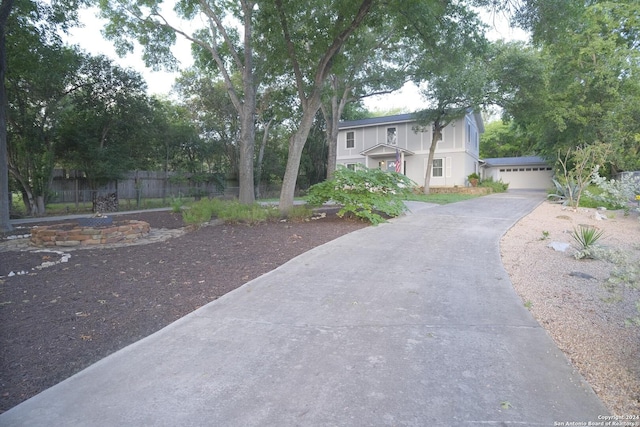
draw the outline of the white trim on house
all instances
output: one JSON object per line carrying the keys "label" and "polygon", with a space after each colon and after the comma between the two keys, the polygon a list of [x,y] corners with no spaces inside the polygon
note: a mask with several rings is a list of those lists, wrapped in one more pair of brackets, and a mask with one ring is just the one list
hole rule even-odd
{"label": "white trim on house", "polygon": [[[417,123],[413,114],[400,115],[341,122],[339,126],[338,147],[336,161],[337,165],[347,165],[359,162],[370,168],[387,166],[396,160],[396,149],[401,157],[402,173],[419,185],[423,185],[426,171],[426,166],[432,137],[431,126],[417,130]],[[435,157],[443,159],[443,176],[431,180],[430,186],[468,186],[466,178],[470,173],[478,171],[479,153],[479,138],[484,129],[481,116],[470,111],[466,116],[452,123],[443,130],[441,140],[437,142]],[[353,147],[346,148],[346,135],[351,132],[354,138]],[[395,129],[394,138],[389,141],[389,132],[391,128]]]}

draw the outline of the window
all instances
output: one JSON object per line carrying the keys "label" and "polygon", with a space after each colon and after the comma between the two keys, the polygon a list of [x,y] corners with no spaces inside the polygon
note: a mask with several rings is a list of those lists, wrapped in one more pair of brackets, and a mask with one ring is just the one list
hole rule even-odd
{"label": "window", "polygon": [[443,177],[444,175],[444,164],[443,159],[433,159],[432,170],[432,177]]}
{"label": "window", "polygon": [[350,164],[346,164],[347,169],[351,170],[355,170],[356,168],[356,164],[354,163],[348,163]]}
{"label": "window", "polygon": [[392,145],[396,145],[397,143],[397,128],[395,127],[391,127],[387,128],[387,144]]}
{"label": "window", "polygon": [[353,131],[348,131],[346,135],[346,147],[347,149],[354,148],[355,146],[355,132]]}

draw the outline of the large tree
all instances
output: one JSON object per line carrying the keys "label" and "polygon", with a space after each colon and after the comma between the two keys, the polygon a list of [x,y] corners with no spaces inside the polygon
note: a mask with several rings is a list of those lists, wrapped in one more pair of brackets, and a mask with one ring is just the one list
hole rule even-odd
{"label": "large tree", "polygon": [[325,123],[326,142],[328,151],[327,172],[327,179],[331,178],[336,168],[337,141],[339,130],[339,121],[344,119],[343,115],[349,103],[359,102],[365,98],[392,92],[401,88],[408,81],[413,79],[414,71],[411,67],[417,65],[418,47],[407,34],[399,30],[394,21],[381,20],[378,26],[368,26],[355,33],[348,41],[334,62],[332,71],[326,82],[321,109]]}
{"label": "large tree", "polygon": [[8,182],[7,136],[6,109],[7,102],[5,84],[5,77],[7,64],[6,55],[6,25],[13,6],[14,0],[3,0],[0,4],[0,233],[12,230],[10,219],[10,198]]}
{"label": "large tree", "polygon": [[[39,35],[35,30],[31,37],[24,37],[14,42],[8,56],[13,65],[7,74],[7,89],[9,110],[8,125],[8,170],[20,187],[26,207],[30,215],[41,215],[45,213],[45,207],[55,161],[56,130],[59,116],[64,107],[64,102],[68,95],[81,85],[77,77],[82,57],[71,49],[54,42],[47,44],[39,43]],[[48,63],[48,67],[43,67],[38,64]]]}
{"label": "large tree", "polygon": [[[208,1],[182,0],[175,4],[174,13],[193,24],[197,22],[204,23],[204,27],[192,33],[182,29],[186,22],[171,18],[172,14],[165,9],[162,0],[128,0],[119,2],[101,2],[102,16],[110,19],[105,31],[106,36],[114,41],[120,53],[125,53],[133,48],[132,40],[137,40],[142,44],[144,51],[143,58],[147,65],[157,67],[161,65],[175,66],[175,59],[169,50],[179,35],[192,42],[200,61],[215,69],[224,83],[227,94],[238,115],[240,124],[239,153],[239,179],[240,189],[239,198],[242,203],[251,203],[255,200],[253,167],[255,140],[256,86],[254,44],[254,22],[260,11],[255,0],[242,0],[236,1],[216,0]],[[237,74],[241,79],[234,79]]]}
{"label": "large tree", "polygon": [[423,191],[427,195],[430,191],[430,181],[433,161],[438,141],[442,139],[442,132],[449,124],[463,117],[471,111],[479,112],[482,105],[486,103],[485,92],[487,77],[483,63],[478,59],[471,59],[467,62],[450,68],[429,79],[427,87],[423,93],[429,104],[428,108],[417,113],[418,127],[430,129],[432,134],[425,174]]}
{"label": "large tree", "polygon": [[235,107],[226,94],[225,84],[222,80],[213,78],[207,70],[195,68],[183,72],[176,82],[176,91],[180,94],[194,124],[198,128],[204,144],[202,154],[206,156],[200,159],[200,165],[207,164],[217,172],[222,173],[236,181],[239,177],[241,166],[241,146],[237,143],[241,138],[240,132],[242,127],[240,123],[241,119]]}
{"label": "large tree", "polygon": [[534,44],[539,50],[545,77],[545,93],[541,92],[538,98],[543,104],[542,108],[511,113],[517,123],[526,123],[528,131],[534,133],[538,141],[538,151],[550,158],[554,158],[559,150],[565,152],[575,147],[601,143],[610,144],[614,150],[614,155],[610,158],[613,170],[639,168],[640,140],[640,125],[637,119],[640,115],[640,81],[637,77],[640,72],[640,3],[624,1],[598,1],[588,2],[569,0],[565,2],[544,2],[530,0],[517,16],[518,23],[532,31]]}
{"label": "large tree", "polygon": [[532,148],[533,143],[528,135],[524,134],[510,121],[498,120],[485,124],[485,132],[481,135],[480,146],[480,158],[486,158],[515,157],[535,154]]}
{"label": "large tree", "polygon": [[125,172],[138,168],[142,169],[155,162],[151,159],[153,151],[149,139],[152,134],[153,118],[153,106],[146,94],[146,85],[139,74],[131,70],[118,67],[105,57],[85,57],[82,67],[78,70],[79,88],[68,95],[64,102],[65,108],[59,116],[57,129],[56,156],[57,161],[71,169],[83,171],[87,177],[92,189],[96,190],[99,186],[121,178]]}
{"label": "large tree", "polygon": [[[292,73],[296,88],[301,116],[297,129],[290,139],[287,165],[283,180],[279,206],[284,215],[292,208],[302,153],[317,113],[320,109],[325,83],[332,70],[334,60],[351,35],[362,25],[372,8],[375,0],[361,0],[356,2],[340,0],[301,3],[293,0],[275,0],[271,6],[264,5],[264,33],[269,28],[276,28],[281,36],[272,38],[267,46],[269,56],[276,59],[273,65],[286,64],[285,70]],[[282,71],[277,72],[274,68],[271,73],[282,75]]]}
{"label": "large tree", "polygon": [[[30,0],[1,0],[0,5],[0,232],[10,230],[8,176],[9,172],[8,143],[8,122],[10,115],[7,109],[11,102],[11,94],[7,93],[5,80],[11,76],[15,78],[20,75],[20,70],[25,70],[42,68],[41,57],[33,51],[42,51],[42,45],[59,45],[58,33],[65,31],[77,22],[77,9],[84,1],[55,0],[50,2],[41,2]],[[7,73],[10,68],[13,73]]]}
{"label": "large tree", "polygon": [[[430,22],[405,20],[406,25],[410,25],[418,36],[417,40],[425,51],[417,78],[425,88],[422,92],[428,107],[416,114],[419,128],[430,129],[432,135],[424,181],[424,192],[429,194],[432,165],[437,143],[441,139],[443,129],[452,122],[464,116],[470,111],[478,111],[487,101],[487,88],[489,77],[484,59],[486,54],[488,45],[483,33],[483,26],[475,12],[471,10],[464,3],[450,2],[435,10],[427,9],[422,13],[437,14],[436,25],[429,25]],[[440,48],[447,45],[447,49]]]}

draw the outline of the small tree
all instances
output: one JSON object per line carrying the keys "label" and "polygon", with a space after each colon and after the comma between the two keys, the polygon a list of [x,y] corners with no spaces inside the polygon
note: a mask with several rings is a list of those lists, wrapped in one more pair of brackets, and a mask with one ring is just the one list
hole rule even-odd
{"label": "small tree", "polygon": [[564,156],[559,153],[557,162],[556,185],[561,194],[565,199],[565,203],[572,207],[577,208],[579,205],[582,193],[591,181],[592,174],[599,169],[600,166],[611,152],[611,148],[608,144],[596,143],[598,144],[579,146],[573,149],[568,149]]}

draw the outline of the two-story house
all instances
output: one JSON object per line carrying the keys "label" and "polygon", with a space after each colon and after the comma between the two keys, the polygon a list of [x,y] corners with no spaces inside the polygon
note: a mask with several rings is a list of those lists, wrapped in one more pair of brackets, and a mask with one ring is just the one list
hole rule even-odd
{"label": "two-story house", "polygon": [[[413,114],[404,114],[391,116],[341,122],[339,128],[336,163],[350,168],[357,164],[362,164],[369,168],[379,168],[392,171],[396,171],[396,157],[400,162],[399,171],[419,185],[424,185],[429,152],[432,141],[432,132],[430,127],[421,131],[416,128],[416,121]],[[479,148],[480,134],[485,131],[481,115],[471,112],[464,117],[448,125],[442,132],[442,137],[437,143],[431,171],[430,187],[468,186],[467,176],[474,172],[479,172]]]}

